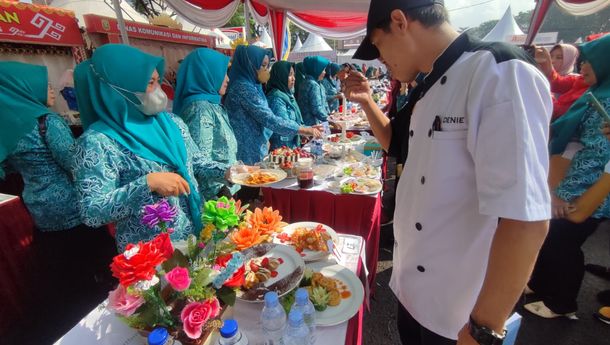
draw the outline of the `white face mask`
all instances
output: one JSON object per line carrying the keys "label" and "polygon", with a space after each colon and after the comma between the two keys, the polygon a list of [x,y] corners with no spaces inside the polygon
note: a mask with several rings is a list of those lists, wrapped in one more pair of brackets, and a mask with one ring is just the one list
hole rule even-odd
{"label": "white face mask", "polygon": [[148,93],[134,93],[140,102],[140,105],[136,105],[141,112],[148,116],[153,116],[166,110],[168,99],[167,95],[163,91],[160,87],[156,87],[152,92]]}

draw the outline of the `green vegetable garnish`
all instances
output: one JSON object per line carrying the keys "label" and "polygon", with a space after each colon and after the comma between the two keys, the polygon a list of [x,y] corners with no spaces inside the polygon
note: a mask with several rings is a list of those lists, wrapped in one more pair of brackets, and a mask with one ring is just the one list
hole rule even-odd
{"label": "green vegetable garnish", "polygon": [[320,287],[315,287],[317,288],[314,288],[310,297],[310,299],[312,302],[316,311],[322,312],[323,311],[327,308],[330,297],[328,293],[324,288]]}
{"label": "green vegetable garnish", "polygon": [[346,167],[343,169],[343,173],[346,175],[351,176],[353,172],[353,169],[350,167]]}
{"label": "green vegetable garnish", "polygon": [[354,192],[354,190],[351,184],[349,183],[348,183],[341,186],[341,193],[348,194]]}
{"label": "green vegetable garnish", "polygon": [[299,287],[302,287],[311,286],[312,282],[312,277],[314,272],[313,270],[309,268],[305,268],[302,280],[301,281]]}

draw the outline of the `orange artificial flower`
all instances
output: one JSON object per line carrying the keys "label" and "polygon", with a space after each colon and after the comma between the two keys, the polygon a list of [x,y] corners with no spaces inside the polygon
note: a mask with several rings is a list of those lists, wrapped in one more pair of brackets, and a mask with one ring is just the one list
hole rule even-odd
{"label": "orange artificial flower", "polygon": [[241,251],[253,246],[261,243],[264,239],[256,228],[248,226],[245,222],[239,225],[239,230],[232,232],[229,236],[232,242],[236,245],[238,250]]}
{"label": "orange artificial flower", "polygon": [[266,207],[261,210],[260,208],[256,208],[254,212],[249,212],[247,218],[247,222],[254,228],[258,229],[259,233],[263,236],[267,238],[271,235],[276,232],[281,232],[282,228],[288,224],[283,222],[282,223],[282,218],[279,214],[279,211],[274,211],[271,207]]}

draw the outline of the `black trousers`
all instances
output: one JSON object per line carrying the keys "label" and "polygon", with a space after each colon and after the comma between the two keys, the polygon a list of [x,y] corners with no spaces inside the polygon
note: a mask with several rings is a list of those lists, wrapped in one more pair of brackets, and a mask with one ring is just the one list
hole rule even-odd
{"label": "black trousers", "polygon": [[576,224],[564,219],[555,219],[551,221],[548,235],[542,247],[530,281],[529,286],[537,295],[541,297],[544,304],[554,312],[560,314],[572,313],[577,311],[577,297],[584,275],[584,255],[581,247],[590,235],[593,234],[602,220],[590,218],[586,222]]}
{"label": "black trousers", "polygon": [[456,345],[457,341],[445,338],[427,329],[418,323],[402,305],[398,301],[397,320],[397,325],[402,345]]}

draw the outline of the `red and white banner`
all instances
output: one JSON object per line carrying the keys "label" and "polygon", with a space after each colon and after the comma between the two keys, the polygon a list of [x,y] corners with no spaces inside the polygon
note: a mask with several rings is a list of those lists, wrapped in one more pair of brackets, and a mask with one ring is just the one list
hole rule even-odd
{"label": "red and white banner", "polygon": [[40,44],[60,46],[78,46],[83,45],[83,40],[74,13],[71,11],[41,6],[22,3],[8,2],[0,0],[0,42],[14,42],[34,44]]}
{"label": "red and white banner", "polygon": [[[129,37],[152,40],[179,43],[200,46],[204,46],[215,49],[216,41],[214,36],[203,35],[184,31],[167,28],[127,21],[125,23],[127,32]],[[111,35],[119,35],[119,31],[118,24],[116,19],[94,15],[83,15],[85,23],[88,32],[93,33],[99,33]]]}

